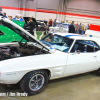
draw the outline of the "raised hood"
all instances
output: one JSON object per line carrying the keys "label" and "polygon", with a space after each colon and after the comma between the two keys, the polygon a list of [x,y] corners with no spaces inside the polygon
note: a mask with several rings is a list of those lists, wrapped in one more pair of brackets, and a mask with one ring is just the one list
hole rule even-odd
{"label": "raised hood", "polygon": [[48,47],[42,43],[32,35],[24,29],[19,26],[13,22],[8,19],[1,16],[0,17],[0,25],[2,25],[10,29],[21,36],[22,38],[28,41],[32,40],[30,41],[37,43],[42,46],[42,47],[46,49],[51,53],[52,51],[48,48],[50,47]]}

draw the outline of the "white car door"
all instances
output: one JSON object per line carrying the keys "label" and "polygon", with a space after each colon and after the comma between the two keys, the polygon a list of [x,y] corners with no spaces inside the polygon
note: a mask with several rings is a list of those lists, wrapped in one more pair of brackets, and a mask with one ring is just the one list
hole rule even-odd
{"label": "white car door", "polygon": [[68,56],[67,64],[65,72],[65,75],[72,75],[86,72],[91,71],[93,70],[96,64],[96,53],[94,51],[94,43],[91,41],[83,41],[85,40],[82,41],[78,40],[80,41],[76,41],[71,51]]}

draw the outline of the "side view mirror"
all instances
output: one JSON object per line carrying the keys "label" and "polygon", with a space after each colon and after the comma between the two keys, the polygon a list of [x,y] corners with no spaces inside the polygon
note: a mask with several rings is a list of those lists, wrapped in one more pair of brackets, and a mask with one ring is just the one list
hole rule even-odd
{"label": "side view mirror", "polygon": [[81,51],[79,50],[75,50],[76,55],[77,54],[80,54]]}

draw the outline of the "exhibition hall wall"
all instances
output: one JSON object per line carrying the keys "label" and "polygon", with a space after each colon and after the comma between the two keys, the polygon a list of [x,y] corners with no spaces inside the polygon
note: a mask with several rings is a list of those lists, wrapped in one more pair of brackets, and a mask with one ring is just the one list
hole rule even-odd
{"label": "exhibition hall wall", "polygon": [[96,24],[100,25],[100,0],[68,0],[67,3],[67,14],[66,19],[67,17],[69,21],[70,20],[74,19],[74,21],[76,21],[84,23],[89,23]]}
{"label": "exhibition hall wall", "polygon": [[[59,5],[59,1],[62,1],[60,0],[0,0],[0,7],[4,10],[2,11],[7,13],[7,16],[11,15],[11,16],[15,17],[16,14],[22,14],[22,16],[36,17],[37,20],[45,20],[43,19],[47,20],[52,19],[54,20],[56,18],[62,20],[62,17],[60,17],[61,13],[63,17],[64,16],[67,15],[66,16],[66,20],[70,21],[70,23],[73,19],[76,22],[81,23],[79,22],[86,24],[88,23],[100,25],[100,0],[67,0],[66,6],[67,4],[66,13],[67,14],[63,15],[65,14],[61,12],[62,13],[57,12],[58,9]],[[58,13],[59,16],[57,16],[57,13]]]}

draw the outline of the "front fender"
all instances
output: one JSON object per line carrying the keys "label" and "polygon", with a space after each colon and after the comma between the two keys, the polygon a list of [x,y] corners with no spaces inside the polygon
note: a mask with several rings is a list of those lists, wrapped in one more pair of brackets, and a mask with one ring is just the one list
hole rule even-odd
{"label": "front fender", "polygon": [[[36,55],[24,57],[15,58],[7,60],[1,61],[0,64],[0,69],[1,75],[0,79],[2,82],[0,83],[13,84],[14,84],[20,81],[25,74],[31,71],[42,69],[46,69],[50,70],[51,74],[51,78],[54,77],[58,77],[60,74],[60,76],[63,75],[65,68],[67,56],[65,58],[65,54],[60,55],[56,54],[44,54],[42,55]],[[63,60],[62,58],[63,56]]]}

